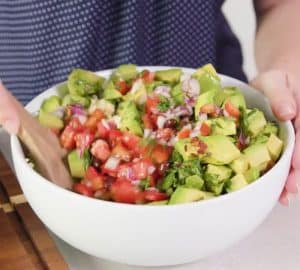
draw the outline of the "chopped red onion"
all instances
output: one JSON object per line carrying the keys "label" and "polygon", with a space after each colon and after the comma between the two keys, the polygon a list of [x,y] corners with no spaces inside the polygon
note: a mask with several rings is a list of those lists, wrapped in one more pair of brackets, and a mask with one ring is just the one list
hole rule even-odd
{"label": "chopped red onion", "polygon": [[87,118],[87,116],[85,115],[76,115],[77,118],[81,124],[84,124],[86,122]]}
{"label": "chopped red onion", "polygon": [[182,89],[187,95],[187,96],[191,97],[195,97],[199,95],[200,93],[200,86],[198,80],[194,78],[189,78],[189,79],[182,82]]}
{"label": "chopped red onion", "polygon": [[107,169],[111,170],[115,170],[118,166],[120,162],[120,159],[116,157],[112,156],[106,161],[106,162],[104,166]]}
{"label": "chopped red onion", "polygon": [[82,105],[78,104],[71,104],[73,105],[69,105],[71,110],[72,114],[81,115],[86,115],[86,111]]}
{"label": "chopped red onion", "polygon": [[206,121],[208,118],[207,114],[203,113],[200,113],[199,117],[198,118],[200,122]]}
{"label": "chopped red onion", "polygon": [[64,114],[65,107],[64,109],[64,107],[60,107],[58,108],[54,111],[51,113],[51,114],[60,118],[63,118]]}
{"label": "chopped red onion", "polygon": [[195,129],[194,128],[190,134],[190,137],[193,138],[198,136],[199,134],[199,130]]}
{"label": "chopped red onion", "polygon": [[230,114],[224,109],[223,108],[223,113],[225,117],[230,117]]}
{"label": "chopped red onion", "polygon": [[144,131],[144,138],[146,138],[150,136],[152,131],[150,130],[152,129],[149,129],[145,128]]}
{"label": "chopped red onion", "polygon": [[167,120],[166,118],[162,116],[158,116],[157,120],[157,124],[156,122],[158,128],[161,129],[163,128],[165,123]]}
{"label": "chopped red onion", "polygon": [[104,127],[109,130],[110,130],[110,126],[106,119],[102,119],[101,122]]}
{"label": "chopped red onion", "polygon": [[168,98],[172,97],[170,95],[171,88],[168,86],[163,85],[161,86],[157,86],[154,91],[155,93],[156,94],[161,95],[167,98]]}

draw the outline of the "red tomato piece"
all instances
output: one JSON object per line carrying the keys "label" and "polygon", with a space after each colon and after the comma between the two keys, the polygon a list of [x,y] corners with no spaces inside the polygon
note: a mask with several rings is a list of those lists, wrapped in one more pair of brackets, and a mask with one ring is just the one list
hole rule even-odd
{"label": "red tomato piece", "polygon": [[228,100],[229,101],[226,101],[225,105],[225,109],[228,113],[231,116],[235,118],[239,118],[240,114],[240,113],[239,109],[235,106]]}
{"label": "red tomato piece", "polygon": [[68,149],[66,150],[71,150],[75,148],[76,143],[75,142],[75,138],[76,132],[72,127],[68,125],[63,131],[60,137],[60,142],[63,148]]}
{"label": "red tomato piece", "polygon": [[[138,161],[134,163],[133,162],[132,168],[135,176],[137,180],[141,180],[147,178],[147,176],[152,174],[154,172],[155,168],[151,161],[148,159],[142,159]],[[153,167],[153,172],[152,170]]]}
{"label": "red tomato piece", "polygon": [[84,126],[81,123],[77,117],[72,117],[72,118],[68,124],[68,126],[70,126],[74,131],[79,132],[83,131],[84,130]]}
{"label": "red tomato piece", "polygon": [[124,133],[122,137],[122,142],[128,149],[135,150],[138,146],[141,140],[141,138],[133,134],[128,133]]}
{"label": "red tomato piece", "polygon": [[81,183],[75,183],[73,186],[73,190],[77,193],[81,194],[85,196],[91,197],[93,196],[93,192],[91,188]]}
{"label": "red tomato piece", "polygon": [[191,132],[191,130],[187,128],[184,128],[180,130],[177,134],[178,138],[180,139],[184,139],[189,137]]}
{"label": "red tomato piece", "polygon": [[97,123],[103,119],[105,118],[105,114],[99,109],[95,109],[91,115],[89,117],[85,123],[85,127],[91,130],[91,131],[95,131],[97,128]]}
{"label": "red tomato piece", "polygon": [[206,124],[204,121],[201,125],[200,129],[201,135],[206,136],[210,135],[211,131],[211,127],[207,124]]}
{"label": "red tomato piece", "polygon": [[130,89],[129,85],[125,82],[127,81],[121,80],[119,82],[118,80],[115,84],[118,91],[123,95],[125,95]]}
{"label": "red tomato piece", "polygon": [[148,189],[150,190],[145,190],[144,193],[145,200],[150,201],[157,201],[166,200],[168,197],[169,196],[165,193],[161,192],[158,190],[152,189]]}
{"label": "red tomato piece", "polygon": [[154,162],[159,164],[167,162],[169,159],[171,152],[169,147],[158,144],[156,145],[155,145],[152,151],[151,157]]}
{"label": "red tomato piece", "polygon": [[130,182],[129,181],[117,179],[112,185],[111,187],[111,191],[112,197],[116,202],[127,203],[136,204],[134,203],[139,203],[143,202],[144,198],[143,192],[136,186]]}
{"label": "red tomato piece", "polygon": [[124,146],[120,143],[117,143],[112,150],[112,156],[118,157],[119,158],[124,161],[130,161],[132,156],[131,152]]}
{"label": "red tomato piece", "polygon": [[169,141],[174,135],[174,133],[173,129],[169,128],[162,128],[164,129],[159,129],[158,128],[156,137],[159,141],[161,139],[165,141]]}
{"label": "red tomato piece", "polygon": [[214,104],[210,103],[208,104],[206,104],[201,107],[200,110],[201,113],[210,114],[214,114],[216,110],[216,106]]}
{"label": "red tomato piece", "polygon": [[102,161],[102,162],[107,160],[111,153],[109,146],[107,142],[101,139],[97,139],[93,144],[91,148],[91,152],[93,156],[94,156],[98,159]]}
{"label": "red tomato piece", "polygon": [[157,110],[157,106],[160,101],[160,100],[159,96],[153,95],[151,96],[149,96],[146,102],[146,112],[149,113],[155,112]]}
{"label": "red tomato piece", "polygon": [[109,135],[109,129],[103,125],[103,124],[101,121],[97,123],[97,132],[99,137],[103,139],[107,139]]}
{"label": "red tomato piece", "polygon": [[88,131],[84,131],[75,135],[76,148],[82,151],[83,152],[84,150],[89,148],[93,141],[95,137],[95,135]]}
{"label": "red tomato piece", "polygon": [[155,128],[154,127],[153,122],[152,124],[152,120],[149,114],[145,114],[142,116],[142,120],[143,122],[144,128],[151,129]]}
{"label": "red tomato piece", "polygon": [[123,134],[121,131],[114,129],[113,129],[109,131],[109,139],[108,137],[110,145],[113,147],[118,143],[121,141]]}
{"label": "red tomato piece", "polygon": [[142,73],[142,79],[143,79],[145,83],[150,83],[154,80],[155,76],[155,73],[148,70],[144,70]]}

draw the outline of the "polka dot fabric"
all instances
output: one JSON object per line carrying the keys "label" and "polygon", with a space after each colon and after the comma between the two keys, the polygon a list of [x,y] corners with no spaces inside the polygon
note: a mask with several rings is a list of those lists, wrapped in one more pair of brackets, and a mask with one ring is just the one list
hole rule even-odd
{"label": "polka dot fabric", "polygon": [[94,70],[110,68],[123,63],[135,63],[139,65],[169,65],[191,67],[197,67],[208,62],[216,64],[216,51],[217,29],[215,22],[220,13],[222,1],[192,0],[130,0],[126,1],[116,0],[70,0],[66,1],[54,0],[49,1],[27,0],[0,0],[0,77],[11,91],[24,103],[57,82],[66,80],[68,74],[73,68],[78,67]]}

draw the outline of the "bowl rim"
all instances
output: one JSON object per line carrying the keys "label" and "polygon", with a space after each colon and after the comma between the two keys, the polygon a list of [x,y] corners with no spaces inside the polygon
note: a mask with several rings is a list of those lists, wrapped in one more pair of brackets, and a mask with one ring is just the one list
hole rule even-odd
{"label": "bowl rim", "polygon": [[[286,131],[287,142],[282,153],[280,158],[271,169],[260,177],[254,182],[236,191],[218,196],[211,199],[179,204],[169,205],[161,205],[158,208],[156,205],[142,204],[128,204],[111,201],[99,200],[99,199],[83,196],[72,191],[58,186],[45,178],[37,172],[26,162],[24,152],[22,149],[20,141],[16,135],[10,135],[10,142],[11,150],[14,166],[15,164],[15,158],[18,158],[22,165],[33,174],[32,181],[42,181],[42,184],[51,190],[79,200],[84,200],[88,203],[92,203],[99,204],[99,206],[106,206],[136,209],[158,209],[161,211],[166,211],[166,209],[172,209],[194,207],[204,207],[207,205],[212,205],[237,196],[242,193],[258,187],[268,180],[267,178],[277,169],[278,169],[283,159],[285,159],[292,154],[295,142],[295,132],[291,121],[287,121],[281,122],[276,119],[276,122],[281,124]],[[262,93],[246,83],[232,77],[219,73],[218,74],[222,80],[229,80],[234,84],[231,86],[242,85],[249,89],[258,93],[264,97]],[[148,69],[152,70],[165,69],[178,68],[182,69],[185,74],[196,70],[191,68],[172,66],[137,66],[138,70]],[[66,81],[55,84],[41,93],[31,100],[25,107],[28,110],[37,99],[42,97],[54,89],[67,82]],[[95,73],[100,75],[104,73],[109,73],[115,69],[106,69],[104,70],[96,71]],[[268,105],[270,103],[266,101]]]}

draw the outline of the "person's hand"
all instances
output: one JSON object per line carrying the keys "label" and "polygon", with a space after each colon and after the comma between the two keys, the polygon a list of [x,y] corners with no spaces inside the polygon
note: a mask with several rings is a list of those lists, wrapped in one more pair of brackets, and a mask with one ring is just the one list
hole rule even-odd
{"label": "person's hand", "polygon": [[11,134],[15,134],[18,132],[20,124],[18,114],[11,95],[9,92],[2,83],[0,80],[0,123],[7,132]]}
{"label": "person's hand", "polygon": [[293,120],[296,133],[296,142],[294,151],[289,175],[284,189],[280,197],[280,202],[284,205],[288,205],[289,203],[288,193],[298,193],[298,188],[297,181],[300,180],[300,85],[297,85],[295,78],[286,72],[278,70],[273,70],[259,74],[251,83],[256,89],[262,91],[270,101],[272,109],[277,118],[281,120]]}

